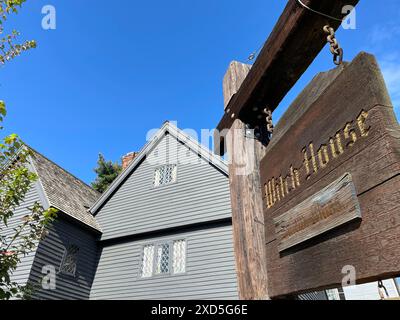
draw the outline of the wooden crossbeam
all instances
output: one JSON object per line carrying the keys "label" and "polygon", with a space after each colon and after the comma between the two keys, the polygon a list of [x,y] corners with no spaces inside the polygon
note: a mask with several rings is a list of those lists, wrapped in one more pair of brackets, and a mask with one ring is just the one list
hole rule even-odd
{"label": "wooden crossbeam", "polygon": [[[220,132],[231,127],[235,120],[239,119],[248,124],[255,125],[259,115],[263,108],[267,107],[274,110],[314,60],[319,53],[327,43],[326,35],[323,31],[323,26],[328,24],[336,30],[340,27],[340,22],[309,11],[299,4],[298,0],[289,0],[287,5],[254,64],[239,90],[231,99],[217,128]],[[344,6],[349,5],[355,6],[360,0],[302,0],[303,3],[313,9],[338,18],[343,17],[342,10]],[[216,141],[216,151],[220,149],[224,137],[220,137],[221,141]]]}

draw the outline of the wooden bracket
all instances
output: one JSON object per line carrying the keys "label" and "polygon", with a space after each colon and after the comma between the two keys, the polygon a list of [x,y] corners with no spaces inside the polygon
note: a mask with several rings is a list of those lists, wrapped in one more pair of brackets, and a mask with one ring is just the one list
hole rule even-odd
{"label": "wooden bracket", "polygon": [[[240,87],[236,92],[225,99],[225,112],[216,129],[220,132],[230,128],[234,121],[238,119],[253,126],[257,125],[257,119],[266,105],[273,111],[279,104],[320,52],[326,44],[326,36],[321,30],[327,23],[336,31],[341,23],[316,14],[304,8],[296,1],[292,0],[288,3],[255,62],[252,67],[243,67],[242,71],[249,70],[246,78],[235,82],[234,88],[240,83]],[[345,5],[356,6],[359,0],[303,0],[304,4],[318,11],[337,17],[343,16],[342,10]],[[215,141],[215,149],[222,155],[224,151],[221,147],[225,135],[220,134],[219,141]]]}

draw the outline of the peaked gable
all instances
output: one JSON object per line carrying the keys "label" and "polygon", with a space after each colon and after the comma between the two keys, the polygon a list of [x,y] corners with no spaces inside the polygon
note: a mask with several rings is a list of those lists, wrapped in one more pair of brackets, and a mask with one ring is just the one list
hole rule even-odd
{"label": "peaked gable", "polygon": [[90,211],[94,216],[102,206],[122,184],[126,179],[150,153],[166,134],[169,134],[185,145],[192,151],[198,154],[202,158],[223,172],[228,176],[228,165],[221,157],[216,155],[197,141],[168,121],[164,123],[164,124],[151,140],[145,145],[132,162],[114,181],[104,193],[97,200],[90,209]]}
{"label": "peaked gable", "polygon": [[[102,226],[102,240],[108,240],[177,228],[201,224],[208,224],[223,220],[231,220],[231,214],[229,180],[226,165],[221,159],[220,168],[196,148],[190,148],[187,142],[181,140],[179,136],[164,129],[146,148],[146,152],[139,155],[126,171],[123,180],[118,184],[114,185],[114,190],[111,195],[104,199],[96,213],[96,218]],[[175,165],[176,170],[174,181],[163,185],[156,185],[155,180],[157,170],[166,165]]]}

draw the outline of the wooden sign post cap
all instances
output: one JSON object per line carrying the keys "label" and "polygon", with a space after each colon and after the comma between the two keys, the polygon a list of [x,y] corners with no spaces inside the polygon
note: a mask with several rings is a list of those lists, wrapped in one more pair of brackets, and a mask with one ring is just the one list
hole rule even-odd
{"label": "wooden sign post cap", "polygon": [[224,107],[225,111],[233,95],[238,92],[244,80],[247,76],[252,66],[248,64],[246,64],[236,61],[232,61],[230,64],[228,69],[224,77],[223,82]]}

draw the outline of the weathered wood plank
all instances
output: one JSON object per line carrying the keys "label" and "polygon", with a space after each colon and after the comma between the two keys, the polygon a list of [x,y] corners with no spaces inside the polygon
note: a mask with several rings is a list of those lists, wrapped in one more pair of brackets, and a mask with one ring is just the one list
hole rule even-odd
{"label": "weathered wood plank", "polygon": [[[263,220],[263,204],[261,191],[259,164],[265,153],[265,147],[256,140],[245,137],[245,124],[238,119],[234,123],[227,136],[227,147],[229,159],[229,169],[232,216],[234,244],[239,294],[240,299],[268,299],[267,282],[267,273],[265,261],[265,234]],[[223,82],[225,99],[233,96],[250,69],[248,66],[235,62],[231,63]]]}
{"label": "weathered wood plank", "polygon": [[247,138],[244,135],[245,124],[238,119],[234,123],[227,137],[227,142],[229,162],[230,192],[231,196],[233,229],[234,245],[238,278],[239,297],[243,300],[262,300],[269,299],[267,284],[268,276],[266,262],[264,219],[260,175],[260,163],[265,154],[265,147],[255,139]]}
{"label": "weathered wood plank", "polygon": [[326,72],[322,72],[315,76],[312,80],[287,109],[287,110],[282,116],[279,121],[275,126],[274,133],[270,142],[266,150],[270,150],[290,128],[308,109],[335,80],[342,72],[347,64],[345,61],[343,64],[336,68]]}
{"label": "weathered wood plank", "polygon": [[[299,117],[290,109],[283,118],[284,123],[275,127],[285,130],[284,134],[276,133],[261,164],[261,174],[265,192],[264,203],[269,291],[271,297],[339,286],[343,280],[342,267],[353,266],[356,271],[356,283],[363,283],[400,275],[400,183],[400,131],[382,75],[373,56],[362,53],[343,69],[327,87],[316,97],[304,100],[312,103],[300,106],[305,109]],[[320,191],[346,173],[351,174],[360,206],[362,218],[347,223],[282,252],[279,249],[274,219],[286,213]],[[291,109],[298,109],[299,105],[291,105]]]}
{"label": "weathered wood plank", "polygon": [[248,64],[244,64],[237,61],[232,61],[224,77],[223,82],[224,109],[226,109],[231,99],[238,91],[244,80],[248,74],[252,66]]}
{"label": "weathered wood plank", "polygon": [[[257,113],[267,106],[274,110],[312,62],[326,44],[326,35],[321,31],[324,25],[329,24],[335,29],[339,28],[340,23],[315,14],[304,9],[297,1],[291,0],[287,5],[270,35],[252,68],[237,93],[231,100],[217,128],[220,132],[231,127],[234,120],[238,118],[247,123],[254,124],[257,119]],[[338,17],[342,17],[342,8],[346,5],[356,5],[360,0],[303,0],[305,4],[319,11]],[[259,111],[254,111],[256,107]],[[215,144],[219,149],[219,144]]]}
{"label": "weathered wood plank", "polygon": [[361,218],[360,207],[352,180],[350,174],[347,173],[323,189],[280,216],[274,218],[275,232],[279,240],[278,249],[280,252],[297,245],[335,228],[355,219]]}

